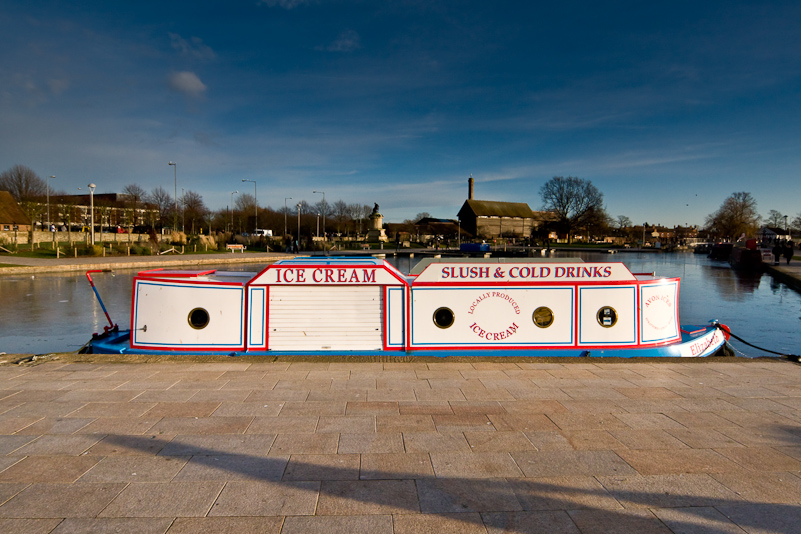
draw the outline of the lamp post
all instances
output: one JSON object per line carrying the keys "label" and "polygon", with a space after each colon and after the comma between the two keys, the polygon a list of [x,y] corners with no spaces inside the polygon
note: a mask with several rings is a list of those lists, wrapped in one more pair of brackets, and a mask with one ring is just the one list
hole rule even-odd
{"label": "lamp post", "polygon": [[238,190],[236,191],[231,192],[231,205],[230,209],[231,221],[231,231],[233,232],[234,227],[233,212],[233,195],[238,194]]}
{"label": "lamp post", "polygon": [[297,204],[298,214],[298,229],[296,239],[299,245],[300,230],[301,218],[301,208],[302,206],[300,202]]}
{"label": "lamp post", "polygon": [[242,182],[250,182],[254,183],[254,198],[255,202],[254,213],[254,219],[255,223],[254,230],[259,228],[258,223],[258,207],[257,192],[257,188],[256,181],[254,180],[242,179]]}
{"label": "lamp post", "polygon": [[[47,228],[49,232],[51,224],[50,221],[50,216],[49,195],[49,179],[54,178],[55,178],[55,175],[50,175],[52,176],[47,177],[46,184],[47,182]],[[786,221],[786,217],[785,215],[785,219]]]}
{"label": "lamp post", "polygon": [[[323,194],[323,203],[322,207],[323,207],[322,213],[323,223],[323,228],[324,242],[325,240],[325,216],[326,206],[327,208],[325,201],[325,192],[323,191],[316,191],[316,190],[312,192],[318,194]],[[318,232],[318,238],[319,236],[319,230]]]}
{"label": "lamp post", "polygon": [[789,233],[788,232],[788,228],[787,221],[788,216],[786,215],[784,215],[785,227],[785,234]]}
{"label": "lamp post", "polygon": [[90,212],[91,242],[92,246],[95,244],[94,229],[94,215],[93,198],[93,194],[96,187],[95,183],[89,183],[88,186],[90,193]]}
{"label": "lamp post", "polygon": [[181,204],[182,220],[182,232],[186,231],[185,230],[185,197],[184,188],[182,188]]}
{"label": "lamp post", "polygon": [[284,237],[286,237],[287,233],[287,215],[288,209],[287,204],[287,200],[292,199],[292,197],[285,197],[285,210],[284,215],[285,213],[285,218]]}
{"label": "lamp post", "polygon": [[175,203],[174,220],[174,224],[173,231],[177,233],[177,214],[178,208],[177,185],[177,163],[171,161],[167,164],[174,167],[174,187],[175,185],[174,194]]}
{"label": "lamp post", "polygon": [[316,219],[317,224],[317,227],[316,234],[319,239],[319,228],[320,218],[320,214],[318,211],[317,216],[317,221]]}

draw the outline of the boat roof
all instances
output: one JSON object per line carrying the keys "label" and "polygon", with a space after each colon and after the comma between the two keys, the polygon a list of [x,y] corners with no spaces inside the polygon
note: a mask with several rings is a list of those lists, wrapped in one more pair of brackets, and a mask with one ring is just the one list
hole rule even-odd
{"label": "boat roof", "polygon": [[574,257],[566,258],[513,258],[491,257],[489,258],[442,257],[438,258],[424,258],[410,270],[410,275],[415,276],[420,274],[430,265],[434,263],[446,263],[451,264],[455,263],[476,264],[498,264],[511,263],[516,264],[537,263],[583,263],[583,259]]}
{"label": "boat roof", "polygon": [[380,266],[387,265],[385,260],[370,256],[360,257],[336,256],[308,256],[304,257],[297,257],[290,259],[280,260],[272,264],[284,266],[289,265],[302,265],[306,266],[313,265],[362,265],[371,265]]}
{"label": "boat roof", "polygon": [[[268,278],[267,273],[274,271],[304,271],[310,269],[314,271],[342,271],[346,270],[364,272],[386,273],[386,278],[376,278],[373,274],[366,278],[373,284],[389,283],[393,285],[399,283],[408,283],[407,278],[395,267],[384,259],[374,257],[330,256],[310,256],[280,260],[269,265],[252,279],[251,285],[283,283],[290,283],[299,284],[312,283],[324,285],[331,283],[345,283],[338,274],[336,282],[327,277],[323,280],[315,280],[313,274],[308,280],[291,280],[284,278],[282,282],[272,276]],[[348,280],[368,282],[359,275],[350,274]]]}
{"label": "boat roof", "polygon": [[245,271],[218,271],[215,269],[205,269],[167,270],[159,268],[139,272],[137,277],[144,278],[159,278],[182,279],[189,279],[203,281],[235,283],[245,283],[254,277],[258,273]]}

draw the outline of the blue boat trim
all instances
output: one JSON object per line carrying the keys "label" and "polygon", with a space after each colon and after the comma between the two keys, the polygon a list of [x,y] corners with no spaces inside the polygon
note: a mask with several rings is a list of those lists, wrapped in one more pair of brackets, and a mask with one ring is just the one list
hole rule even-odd
{"label": "blue boat trim", "polygon": [[[133,349],[129,348],[130,331],[113,331],[93,337],[85,352],[95,354],[132,354],[155,355],[175,354],[186,355],[268,356],[409,356],[438,357],[459,356],[482,357],[603,357],[623,358],[646,357],[682,357],[681,349],[713,332],[720,327],[716,323],[704,326],[682,325],[682,340],[669,345],[645,348],[585,348],[555,349],[548,348],[514,349],[499,348],[474,350],[466,349],[435,350],[419,349],[404,351],[400,350],[346,351],[280,351],[266,350],[244,351],[195,351],[190,349],[168,350],[153,350]],[[725,339],[707,346],[702,354],[711,355],[725,345]]]}

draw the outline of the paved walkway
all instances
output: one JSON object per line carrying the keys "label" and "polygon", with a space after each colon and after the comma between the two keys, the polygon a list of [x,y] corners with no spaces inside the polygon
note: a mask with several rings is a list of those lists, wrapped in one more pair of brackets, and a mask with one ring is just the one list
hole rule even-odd
{"label": "paved walkway", "polygon": [[88,363],[57,361],[32,366],[0,364],[0,533],[9,534],[112,532],[151,533],[476,533],[801,533],[801,366],[785,361],[723,359],[681,362],[572,363],[410,362],[397,363],[236,360],[207,363],[107,363],[97,355]]}

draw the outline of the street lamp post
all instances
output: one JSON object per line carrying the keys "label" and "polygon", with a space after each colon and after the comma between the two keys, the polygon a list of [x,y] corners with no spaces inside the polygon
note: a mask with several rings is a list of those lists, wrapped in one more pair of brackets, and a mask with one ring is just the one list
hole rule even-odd
{"label": "street lamp post", "polygon": [[181,202],[182,224],[182,232],[185,231],[185,192],[184,194],[185,189],[183,187],[182,190]]}
{"label": "street lamp post", "polygon": [[317,223],[317,227],[316,234],[319,239],[319,234],[320,226],[319,228],[320,218],[320,214],[318,211],[317,215],[317,219],[316,221]]}
{"label": "street lamp post", "polygon": [[301,208],[302,206],[300,202],[297,204],[298,214],[298,229],[296,239],[297,240],[299,246],[300,229],[301,219]]}
{"label": "street lamp post", "polygon": [[231,231],[233,232],[234,227],[233,212],[233,195],[239,193],[238,190],[237,191],[231,192],[231,205],[230,209],[231,221]]}
{"label": "street lamp post", "polygon": [[178,208],[177,185],[177,163],[171,161],[167,164],[174,167],[174,187],[175,185],[174,194],[175,203],[174,218],[174,224],[173,231],[177,233],[177,216]]}
{"label": "street lamp post", "polygon": [[258,223],[258,209],[257,188],[256,181],[254,180],[242,179],[242,182],[250,182],[254,183],[254,198],[255,202],[254,213],[254,219],[255,223],[254,230],[259,228]]}
{"label": "street lamp post", "polygon": [[88,186],[90,193],[90,216],[91,238],[91,244],[93,245],[95,244],[94,229],[94,215],[93,198],[93,194],[96,187],[95,183],[89,183]]}
{"label": "street lamp post", "polygon": [[[325,240],[325,213],[327,206],[325,202],[325,192],[323,191],[316,191],[316,190],[312,192],[314,193],[318,193],[323,195],[323,203],[322,207],[323,207],[322,213],[323,223],[323,230],[324,242]],[[318,238],[319,236],[319,231],[318,233]]]}
{"label": "street lamp post", "polygon": [[789,233],[788,232],[788,227],[787,220],[788,216],[786,215],[784,215],[785,227],[785,234]]}
{"label": "street lamp post", "polygon": [[50,229],[50,215],[49,194],[49,179],[54,178],[55,178],[55,175],[50,175],[52,176],[47,177],[46,184],[47,182],[47,226],[48,232]]}
{"label": "street lamp post", "polygon": [[285,197],[285,221],[284,234],[283,234],[285,239],[287,235],[287,215],[288,209],[287,204],[287,200],[292,199],[292,197]]}

